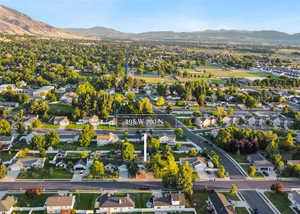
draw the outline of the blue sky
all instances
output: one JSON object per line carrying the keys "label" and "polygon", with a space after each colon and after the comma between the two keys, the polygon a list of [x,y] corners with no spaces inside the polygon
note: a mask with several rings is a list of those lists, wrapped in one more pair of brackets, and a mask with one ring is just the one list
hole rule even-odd
{"label": "blue sky", "polygon": [[126,32],[138,32],[168,30],[177,31],[196,31],[208,29],[233,29],[256,30],[277,30],[292,33],[300,32],[300,5],[299,0],[0,0],[0,4],[16,9],[29,15],[33,18],[46,22],[57,27],[85,27],[100,26],[109,27]]}

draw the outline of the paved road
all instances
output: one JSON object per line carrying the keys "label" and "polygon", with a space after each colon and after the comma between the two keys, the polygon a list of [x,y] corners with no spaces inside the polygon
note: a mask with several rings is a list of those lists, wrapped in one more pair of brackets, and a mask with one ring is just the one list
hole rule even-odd
{"label": "paved road", "polygon": [[[0,191],[13,190],[22,190],[34,187],[42,187],[48,190],[99,190],[103,189],[108,190],[116,189],[121,190],[135,190],[145,187],[155,190],[163,189],[162,183],[159,181],[108,181],[86,182],[57,181],[51,180],[53,181],[30,181],[22,182],[24,181],[10,182],[0,182]],[[230,189],[232,184],[237,184],[240,190],[262,189],[263,190],[271,188],[269,187],[276,181],[265,181],[243,180],[233,180],[229,181],[206,181],[194,182],[194,189],[202,189],[205,187],[209,189]],[[284,184],[286,188],[300,188],[300,181],[284,181],[279,183]]]}
{"label": "paved road", "polygon": [[252,209],[257,209],[259,213],[264,214],[276,214],[270,207],[263,199],[259,194],[258,192],[254,191],[240,191],[240,192],[247,202]]}
{"label": "paved road", "polygon": [[[247,176],[246,174],[241,171],[240,167],[236,164],[222,152],[221,153],[221,149],[216,146],[213,146],[213,144],[211,141],[210,144],[204,143],[205,141],[210,142],[207,140],[200,136],[195,134],[189,129],[185,126],[172,115],[160,114],[163,112],[161,112],[156,109],[157,112],[159,117],[167,121],[174,126],[175,125],[183,129],[185,135],[193,142],[199,146],[203,148],[207,148],[208,149],[216,152],[219,156],[221,160],[221,164],[225,167],[228,173],[231,178],[241,178]],[[173,121],[175,120],[176,122]]]}

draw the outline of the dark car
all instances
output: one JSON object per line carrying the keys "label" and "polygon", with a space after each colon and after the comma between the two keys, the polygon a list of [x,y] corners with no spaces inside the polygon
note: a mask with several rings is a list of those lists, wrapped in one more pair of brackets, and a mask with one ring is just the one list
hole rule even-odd
{"label": "dark car", "polygon": [[266,176],[269,176],[269,173],[265,171],[261,172]]}

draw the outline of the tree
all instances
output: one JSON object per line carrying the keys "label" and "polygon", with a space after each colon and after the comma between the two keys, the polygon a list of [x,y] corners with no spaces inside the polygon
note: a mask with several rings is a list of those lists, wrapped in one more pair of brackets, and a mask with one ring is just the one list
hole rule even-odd
{"label": "tree", "polygon": [[0,179],[3,179],[7,174],[7,168],[4,164],[0,164]]}
{"label": "tree", "polygon": [[205,104],[205,95],[201,94],[198,99],[198,103],[200,107],[204,106]]}
{"label": "tree", "polygon": [[225,178],[226,174],[226,172],[225,167],[221,165],[217,171],[217,176],[220,178]]}
{"label": "tree", "polygon": [[178,179],[179,186],[180,185],[184,192],[185,192],[191,196],[193,193],[193,169],[189,166],[189,162],[185,162],[180,166],[179,170]]}
{"label": "tree", "polygon": [[184,133],[182,128],[176,128],[174,131],[175,134],[177,138],[181,138],[184,137]]}
{"label": "tree", "polygon": [[10,135],[11,131],[11,127],[10,123],[6,120],[4,120],[4,119],[0,121],[0,135]]}
{"label": "tree", "polygon": [[156,149],[156,150],[160,148],[160,139],[153,137],[151,137],[150,143],[150,147]]}
{"label": "tree", "polygon": [[230,191],[231,196],[232,195],[236,195],[238,190],[238,186],[236,184],[232,184]]}
{"label": "tree", "polygon": [[197,148],[191,148],[189,151],[189,155],[191,156],[195,156],[193,157],[197,156],[198,152],[196,149]]}
{"label": "tree", "polygon": [[283,184],[279,183],[275,183],[273,184],[272,184],[270,188],[271,190],[276,192],[277,193],[283,193],[285,190],[285,188]]}
{"label": "tree", "polygon": [[105,173],[105,168],[103,163],[97,160],[95,160],[92,165],[91,168],[91,175],[95,177],[102,177]]}
{"label": "tree", "polygon": [[278,151],[278,143],[273,140],[274,141],[272,141],[268,144],[266,148],[266,152],[270,155],[272,155],[278,153],[279,149]]}
{"label": "tree", "polygon": [[39,150],[47,148],[46,147],[46,141],[44,136],[37,134],[36,133],[32,139],[32,143],[36,149],[37,148]]}
{"label": "tree", "polygon": [[25,195],[30,198],[32,198],[36,196],[41,195],[43,193],[43,189],[39,187],[35,187],[37,188],[32,188],[28,189],[25,191]]}
{"label": "tree", "polygon": [[127,165],[128,171],[131,177],[135,178],[139,170],[138,164],[134,161],[130,161]]}
{"label": "tree", "polygon": [[17,125],[17,132],[21,135],[23,135],[24,134],[26,130],[23,122],[18,122]]}
{"label": "tree", "polygon": [[57,145],[60,141],[60,139],[56,131],[50,131],[46,133],[45,136],[46,146],[48,147]]}
{"label": "tree", "polygon": [[255,177],[256,176],[256,172],[257,170],[255,166],[251,166],[250,165],[249,170],[248,172],[250,177]]}
{"label": "tree", "polygon": [[29,152],[29,149],[27,148],[23,148],[25,149],[21,149],[18,153],[17,157],[20,158],[25,158],[26,157],[28,152]]}
{"label": "tree", "polygon": [[131,161],[135,159],[136,157],[134,145],[128,142],[126,142],[123,144],[122,151],[122,156],[123,160],[126,160]]}
{"label": "tree", "polygon": [[83,152],[82,152],[80,156],[81,156],[82,159],[85,159],[89,157],[89,153],[85,151]]}
{"label": "tree", "polygon": [[289,150],[293,149],[295,146],[293,137],[291,133],[288,133],[287,135],[283,140],[281,144],[281,145],[284,149]]}
{"label": "tree", "polygon": [[95,130],[94,130],[93,126],[89,125],[85,125],[83,128],[83,129],[78,141],[80,146],[84,147],[88,147],[91,144],[92,140],[96,134]]}
{"label": "tree", "polygon": [[156,102],[156,105],[159,106],[163,106],[165,103],[165,99],[163,97],[159,97]]}

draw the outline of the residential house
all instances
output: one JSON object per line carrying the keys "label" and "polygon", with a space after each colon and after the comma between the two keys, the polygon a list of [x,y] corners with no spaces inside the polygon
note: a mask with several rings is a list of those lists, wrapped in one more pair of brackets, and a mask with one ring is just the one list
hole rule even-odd
{"label": "residential house", "polygon": [[293,191],[288,193],[288,198],[290,201],[291,202],[291,206],[297,209],[298,210],[300,210],[300,192],[298,191]]}
{"label": "residential house", "polygon": [[159,138],[160,142],[164,144],[172,145],[176,145],[176,135],[172,134],[162,134]]}
{"label": "residential house", "polygon": [[101,135],[97,135],[96,139],[98,147],[99,146],[101,146],[117,142],[119,139],[117,135],[112,133],[108,133],[110,134]]}
{"label": "residential house", "polygon": [[45,207],[47,211],[48,214],[58,214],[63,212],[64,211],[70,211],[74,208],[75,200],[75,196],[69,195],[71,196],[54,196],[48,197],[45,203]]}
{"label": "residential house", "polygon": [[181,164],[185,162],[189,162],[190,167],[192,167],[196,172],[203,171],[206,167],[207,169],[207,164],[205,160],[205,158],[201,157],[190,157],[186,158],[180,158],[179,160]]}
{"label": "residential house", "polygon": [[75,171],[85,171],[87,168],[87,164],[86,160],[81,159],[79,160],[74,164],[73,169]]}
{"label": "residential house", "polygon": [[127,194],[123,196],[111,195],[107,193],[102,195],[96,200],[95,208],[96,208],[101,212],[111,213],[126,212],[131,210],[134,209],[135,205],[134,201],[132,200],[128,194]]}
{"label": "residential house", "polygon": [[60,128],[64,128],[69,125],[70,121],[69,120],[66,116],[58,116],[53,119],[53,123],[54,125],[58,125]]}
{"label": "residential house", "polygon": [[60,142],[73,143],[77,142],[79,138],[79,134],[77,133],[73,133],[69,132],[71,133],[59,133]]}
{"label": "residential house", "polygon": [[181,208],[185,208],[185,201],[184,194],[182,193],[171,193],[169,194],[165,194],[164,196],[155,198],[153,199],[153,203],[154,209],[158,210],[161,209],[170,209],[174,208],[178,209]]}
{"label": "residential house", "polygon": [[118,171],[118,167],[115,165],[111,163],[109,163],[105,165],[105,171],[112,173],[116,171],[117,169]]}
{"label": "residential house", "polygon": [[19,106],[19,103],[17,102],[0,102],[0,109],[6,108],[10,110],[11,110]]}
{"label": "residential house", "polygon": [[1,150],[5,151],[9,150],[12,146],[13,140],[14,142],[14,136],[0,136],[0,150],[3,149]]}
{"label": "residential house", "polygon": [[46,94],[50,92],[50,91],[54,89],[54,86],[44,86],[38,89],[33,91],[33,97],[45,97]]}
{"label": "residential house", "polygon": [[99,124],[99,120],[98,116],[95,115],[91,117],[84,117],[84,118],[79,120],[76,124],[82,125],[87,124],[91,124],[93,126],[98,126]]}
{"label": "residential house", "polygon": [[213,117],[209,117],[210,116],[206,117],[198,117],[194,119],[194,124],[197,126],[201,128],[205,128],[215,126],[217,124],[217,120]]}
{"label": "residential house", "polygon": [[208,209],[212,212],[210,213],[217,214],[236,214],[236,213],[233,206],[232,205],[226,198],[223,194],[216,192],[213,193],[209,195],[208,204]]}
{"label": "residential house", "polygon": [[11,214],[13,212],[13,208],[16,203],[17,203],[16,199],[12,196],[7,196],[5,199],[1,200],[0,201],[0,214]]}
{"label": "residential house", "polygon": [[248,155],[247,159],[251,165],[255,166],[258,172],[273,172],[275,167],[274,166],[271,162],[264,158],[261,154],[257,153],[256,154],[252,154]]}
{"label": "residential house", "polygon": [[60,101],[65,103],[72,104],[73,100],[73,99],[77,97],[77,96],[78,95],[73,92],[67,92],[69,93],[65,93],[60,99]]}
{"label": "residential house", "polygon": [[16,161],[16,162],[9,166],[10,169],[15,171],[23,169],[28,170],[26,169],[35,168],[43,168],[45,163],[46,158],[31,157],[27,157],[25,158],[18,158]]}

